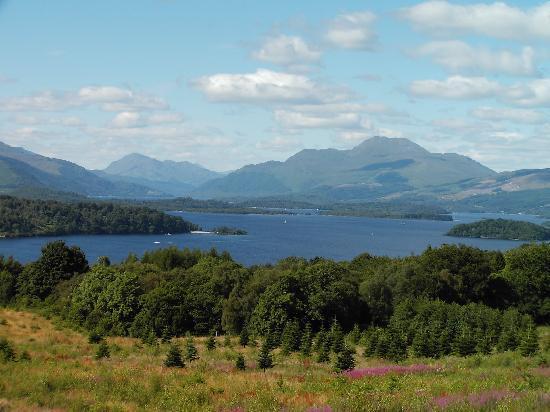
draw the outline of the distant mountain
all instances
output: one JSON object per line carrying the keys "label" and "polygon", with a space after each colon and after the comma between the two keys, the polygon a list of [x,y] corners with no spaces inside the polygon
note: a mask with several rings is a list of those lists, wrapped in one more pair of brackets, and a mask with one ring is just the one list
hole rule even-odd
{"label": "distant mountain", "polygon": [[146,197],[163,195],[160,191],[131,183],[119,182],[113,182],[98,176],[84,168],[68,161],[42,156],[18,147],[13,147],[0,142],[0,193],[32,192],[34,188],[37,192],[52,191],[72,192],[79,195],[95,197]]}
{"label": "distant mountain", "polygon": [[441,154],[431,153],[408,139],[380,137],[372,137],[350,150],[325,149],[319,150],[303,150],[283,162],[273,161],[244,167],[224,177],[206,182],[191,194],[203,198],[249,198],[269,196],[297,196],[327,201],[353,200],[370,201],[397,197],[407,193],[425,192],[436,193],[443,187],[468,182],[476,182],[480,179],[494,178],[499,174],[467,157],[456,154]]}
{"label": "distant mountain", "polygon": [[110,164],[106,169],[97,172],[99,175],[112,181],[133,183],[157,189],[175,196],[181,196],[189,194],[196,187],[210,180],[223,176],[223,174],[209,170],[199,165],[186,161],[177,162],[173,161],[161,161],[139,154],[130,154]]}

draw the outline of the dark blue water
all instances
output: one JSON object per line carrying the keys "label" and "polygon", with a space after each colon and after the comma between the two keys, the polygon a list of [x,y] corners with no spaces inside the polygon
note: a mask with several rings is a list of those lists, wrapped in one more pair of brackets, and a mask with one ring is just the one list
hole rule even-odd
{"label": "dark blue water", "polygon": [[299,256],[307,258],[321,256],[339,260],[348,260],[363,252],[368,252],[374,255],[401,256],[420,253],[429,245],[436,246],[446,243],[461,243],[479,247],[483,249],[505,250],[519,246],[523,242],[482,239],[451,238],[444,235],[455,223],[465,223],[495,216],[525,220],[539,223],[543,220],[534,216],[520,215],[454,214],[455,222],[416,220],[403,220],[311,215],[239,215],[172,212],[207,229],[223,225],[245,229],[249,234],[245,236],[220,236],[212,234],[150,235],[86,235],[9,239],[0,239],[0,255],[13,256],[24,263],[39,257],[41,247],[46,243],[56,239],[64,239],[69,244],[77,245],[84,250],[90,262],[95,262],[98,256],[107,255],[115,262],[122,260],[131,252],[141,255],[144,251],[174,245],[180,247],[207,249],[214,247],[221,251],[227,250],[238,261],[247,265],[273,262],[288,256]]}

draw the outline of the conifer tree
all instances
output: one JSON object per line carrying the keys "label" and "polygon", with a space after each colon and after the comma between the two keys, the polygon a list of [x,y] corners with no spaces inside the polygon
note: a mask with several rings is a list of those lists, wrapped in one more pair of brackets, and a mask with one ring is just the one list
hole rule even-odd
{"label": "conifer tree", "polygon": [[6,362],[15,360],[16,356],[15,350],[14,350],[12,345],[6,338],[0,337],[0,360]]}
{"label": "conifer tree", "polygon": [[425,328],[420,328],[415,334],[412,343],[412,350],[415,356],[420,357],[429,357],[430,353],[429,342],[428,343],[429,336]]}
{"label": "conifer tree", "polygon": [[213,334],[210,334],[206,342],[206,347],[208,351],[211,351],[215,349],[216,345],[216,340]]}
{"label": "conifer tree", "polygon": [[516,328],[512,327],[509,327],[502,330],[497,344],[497,350],[500,352],[508,351],[508,350],[512,351],[518,348],[519,342],[518,332]]}
{"label": "conifer tree", "polygon": [[371,357],[375,356],[378,339],[378,335],[379,333],[378,329],[373,328],[368,331],[366,336],[365,339],[365,345],[364,356],[367,357]]}
{"label": "conifer tree", "polygon": [[347,346],[343,346],[345,347],[337,354],[334,366],[335,371],[345,371],[353,369],[355,365],[354,355],[354,351]]}
{"label": "conifer tree", "polygon": [[153,330],[151,328],[146,335],[142,338],[142,342],[150,346],[153,346],[157,344],[157,337]]}
{"label": "conifer tree", "polygon": [[352,344],[357,345],[359,342],[361,338],[361,331],[358,324],[356,323],[353,328],[350,332],[348,336],[349,339]]}
{"label": "conifer tree", "polygon": [[178,346],[174,344],[171,344],[165,360],[164,362],[164,366],[169,367],[175,367],[182,368],[185,366],[184,362],[182,358],[181,352]]}
{"label": "conifer tree", "polygon": [[242,353],[239,353],[236,359],[235,364],[236,369],[241,370],[241,371],[246,369],[246,366],[245,359]]}
{"label": "conifer tree", "polygon": [[318,352],[316,361],[320,363],[328,362],[330,359],[330,353],[331,349],[330,340],[325,337],[324,341],[322,343],[321,347]]}
{"label": "conifer tree", "polygon": [[249,335],[247,327],[246,326],[242,328],[242,329],[239,336],[239,343],[242,347],[246,347],[249,343]]}
{"label": "conifer tree", "polygon": [[188,333],[186,338],[185,349],[185,359],[191,362],[195,360],[199,359],[198,352],[198,351],[195,345],[193,337]]}
{"label": "conifer tree", "polygon": [[292,320],[294,321],[287,322],[283,331],[281,342],[281,352],[286,355],[287,355],[299,349],[300,339],[300,335],[299,324],[296,320]]}
{"label": "conifer tree", "polygon": [[330,332],[331,346],[331,350],[335,353],[340,353],[344,348],[345,344],[344,339],[344,335],[342,329],[340,325],[336,319],[334,319]]}
{"label": "conifer tree", "polygon": [[476,351],[476,343],[475,339],[471,330],[468,326],[464,325],[461,330],[456,339],[454,343],[455,352],[462,356],[468,356],[474,354]]}
{"label": "conifer tree", "polygon": [[99,343],[103,340],[103,336],[97,331],[95,330],[91,332],[88,338],[88,342],[91,344],[95,344]]}
{"label": "conifer tree", "polygon": [[386,330],[384,329],[380,329],[378,333],[375,352],[375,356],[382,358],[386,358],[389,350],[389,338]]}
{"label": "conifer tree", "polygon": [[539,347],[538,334],[535,326],[530,324],[519,346],[519,349],[522,356],[532,356],[539,352]]}
{"label": "conifer tree", "polygon": [[262,346],[257,360],[258,368],[263,370],[265,373],[265,370],[273,367],[273,361],[272,356],[270,351],[271,349],[267,343],[265,340]]}
{"label": "conifer tree", "polygon": [[397,362],[403,360],[407,355],[407,343],[406,338],[400,331],[393,329],[388,330],[389,340],[389,344],[387,353],[386,358]]}
{"label": "conifer tree", "polygon": [[109,358],[110,356],[110,352],[108,344],[103,340],[104,341],[101,341],[96,352],[95,357],[96,360],[99,360],[103,358]]}
{"label": "conifer tree", "polygon": [[232,346],[232,344],[231,339],[229,334],[225,334],[224,339],[224,344],[223,342],[224,347],[231,348]]}
{"label": "conifer tree", "polygon": [[300,351],[301,355],[306,356],[310,356],[311,352],[312,342],[312,332],[311,327],[309,323],[307,323],[304,331],[302,335],[302,338],[300,344]]}
{"label": "conifer tree", "polygon": [[319,352],[322,348],[326,339],[326,332],[323,326],[321,326],[321,327],[317,334],[313,345],[313,349],[315,352]]}

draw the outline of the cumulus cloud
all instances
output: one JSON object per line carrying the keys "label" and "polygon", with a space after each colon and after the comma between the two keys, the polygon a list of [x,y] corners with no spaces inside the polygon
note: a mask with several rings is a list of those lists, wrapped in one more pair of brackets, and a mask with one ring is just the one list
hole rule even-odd
{"label": "cumulus cloud", "polygon": [[44,91],[27,96],[10,97],[6,99],[0,100],[0,111],[61,111],[89,106],[97,106],[106,111],[158,110],[164,110],[168,108],[168,104],[162,99],[158,97],[135,91],[112,86],[87,86],[75,91]]}
{"label": "cumulus cloud", "polygon": [[275,37],[271,37],[265,40],[259,50],[255,51],[252,55],[255,59],[287,67],[291,69],[303,70],[312,64],[318,63],[322,55],[321,51],[308,45],[302,38],[297,36],[280,35]]}
{"label": "cumulus cloud", "polygon": [[550,1],[535,7],[523,9],[510,6],[502,2],[497,2],[490,4],[481,3],[464,5],[451,3],[446,1],[427,1],[411,7],[402,9],[399,14],[404,19],[408,21],[417,29],[438,35],[449,35],[462,34],[466,35],[477,34],[502,39],[518,39],[535,38],[545,40],[550,39]]}
{"label": "cumulus cloud", "polygon": [[318,83],[303,75],[273,71],[265,69],[258,69],[255,73],[235,74],[217,74],[209,76],[204,76],[196,80],[192,84],[212,101],[217,102],[265,103],[321,102],[339,100],[348,97],[349,93],[345,90],[331,88]]}
{"label": "cumulus cloud", "polygon": [[519,55],[507,50],[501,50],[495,51],[485,48],[479,48],[473,47],[461,41],[435,41],[426,44],[416,50],[415,55],[428,57],[433,59],[436,63],[441,65],[450,71],[455,72],[465,71],[476,72],[502,73],[511,75],[530,76],[537,74],[534,62],[534,50],[530,47],[524,47]]}
{"label": "cumulus cloud", "polygon": [[500,92],[502,88],[498,83],[487,79],[484,77],[466,77],[456,75],[443,80],[421,80],[413,81],[410,86],[410,93],[416,96],[427,97],[433,97],[449,99],[473,99],[484,98],[494,96]]}
{"label": "cumulus cloud", "polygon": [[542,113],[538,111],[527,109],[501,108],[485,107],[480,107],[471,111],[472,115],[479,119],[494,121],[506,121],[529,124],[535,124],[544,123],[546,120],[546,116]]}
{"label": "cumulus cloud", "polygon": [[350,49],[367,50],[372,49],[376,41],[377,37],[372,27],[376,17],[374,14],[368,11],[342,14],[331,21],[325,35],[326,40],[334,46],[346,49]]}

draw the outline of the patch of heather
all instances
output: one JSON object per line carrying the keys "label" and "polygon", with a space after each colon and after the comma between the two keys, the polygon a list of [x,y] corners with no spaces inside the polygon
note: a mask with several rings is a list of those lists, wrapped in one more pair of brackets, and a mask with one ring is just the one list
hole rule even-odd
{"label": "patch of heather", "polygon": [[519,394],[508,390],[498,390],[493,390],[470,394],[446,394],[433,399],[433,403],[436,407],[444,409],[458,403],[467,403],[474,407],[482,407],[490,403],[497,402],[506,399],[515,399],[519,398]]}
{"label": "patch of heather", "polygon": [[441,369],[428,365],[420,364],[407,365],[409,366],[397,365],[389,365],[356,369],[344,372],[343,375],[352,379],[360,379],[367,376],[383,376],[389,374],[415,374],[436,371]]}

